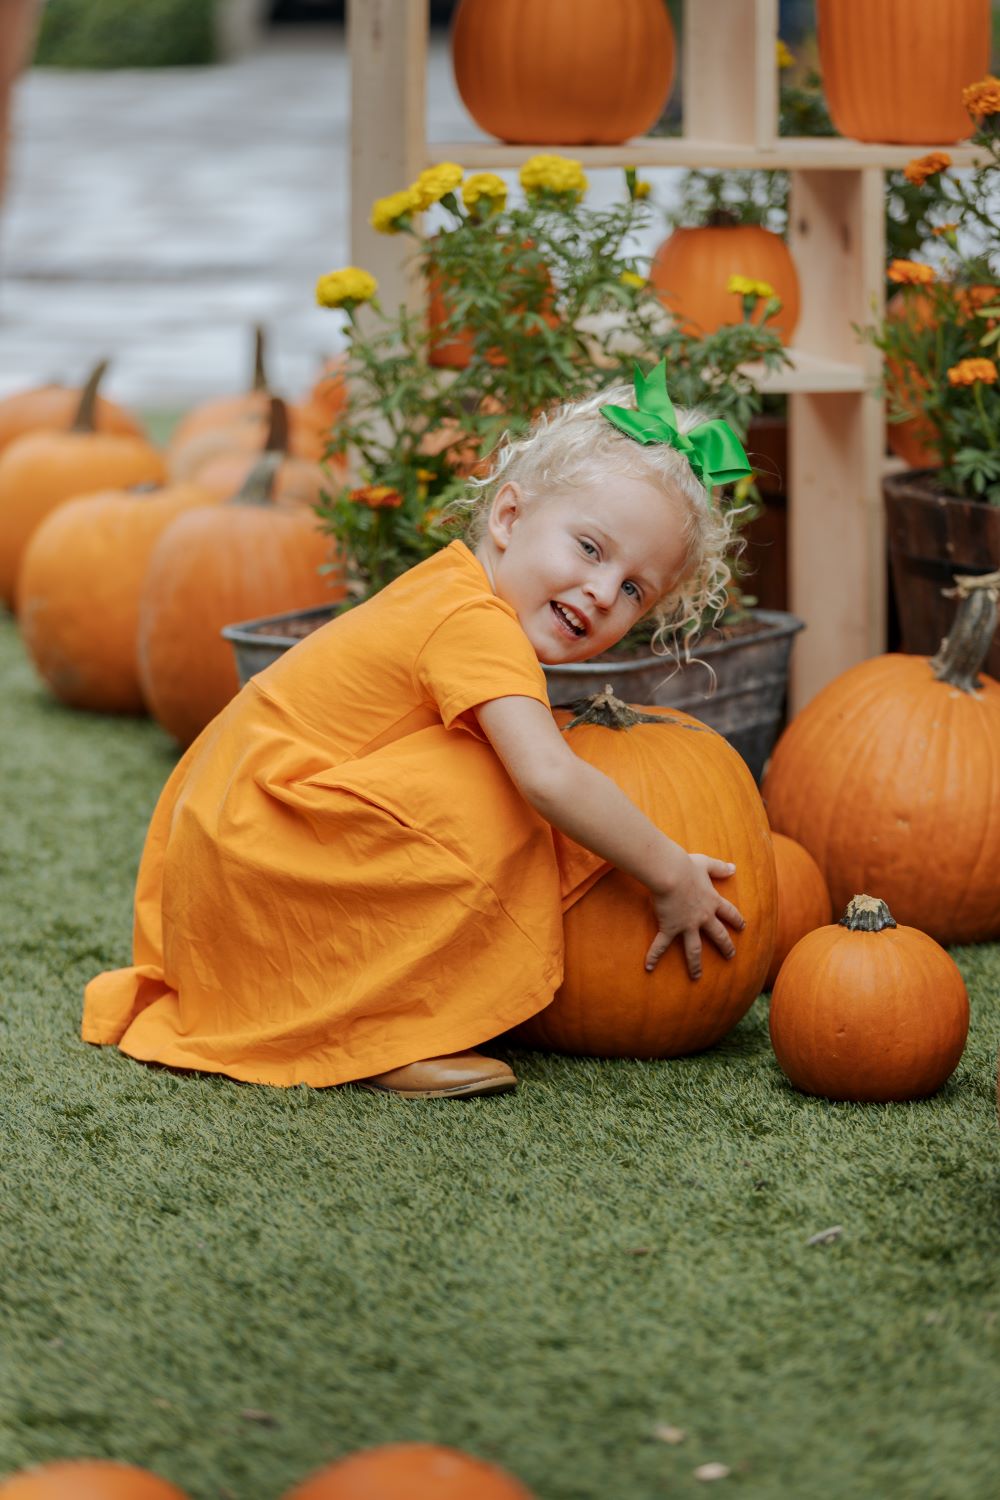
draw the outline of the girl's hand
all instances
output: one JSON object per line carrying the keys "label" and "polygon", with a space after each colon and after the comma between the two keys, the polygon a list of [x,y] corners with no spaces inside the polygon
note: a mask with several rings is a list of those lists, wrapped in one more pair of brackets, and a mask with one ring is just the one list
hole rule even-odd
{"label": "girl's hand", "polygon": [[702,854],[686,855],[687,867],[668,892],[651,894],[659,930],[646,955],[645,970],[651,973],[676,936],[682,936],[687,968],[692,981],[699,979],[702,971],[702,931],[712,941],[726,959],[735,957],[735,946],[724,922],[739,932],[745,927],[744,919],[736,907],[719,894],[712,882],[730,877],[735,871],[735,866]]}

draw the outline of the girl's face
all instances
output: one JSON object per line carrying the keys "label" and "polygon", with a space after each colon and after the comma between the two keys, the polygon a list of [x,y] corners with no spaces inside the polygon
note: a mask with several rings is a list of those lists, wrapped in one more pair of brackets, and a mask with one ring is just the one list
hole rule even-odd
{"label": "girl's face", "polygon": [[513,607],[541,663],[554,664],[586,660],[609,649],[678,582],[687,547],[682,535],[685,503],[644,480],[623,477],[552,493],[544,498],[527,502],[518,484],[508,482],[499,489],[491,508],[487,534],[477,551],[498,596]]}

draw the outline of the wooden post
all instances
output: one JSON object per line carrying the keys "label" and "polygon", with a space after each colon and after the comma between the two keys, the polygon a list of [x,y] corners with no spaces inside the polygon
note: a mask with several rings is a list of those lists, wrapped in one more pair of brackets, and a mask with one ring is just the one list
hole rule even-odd
{"label": "wooden post", "polygon": [[776,43],[778,28],[778,0],[684,0],[683,103],[684,136],[700,141],[739,142],[765,150],[772,145],[777,132],[777,86]]}

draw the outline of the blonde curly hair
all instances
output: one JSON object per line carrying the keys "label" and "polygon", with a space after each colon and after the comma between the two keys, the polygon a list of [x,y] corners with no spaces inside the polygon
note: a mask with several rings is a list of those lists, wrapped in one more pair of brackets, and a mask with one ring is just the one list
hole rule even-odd
{"label": "blonde curly hair", "polygon": [[[607,404],[636,409],[634,386],[622,382],[582,400],[562,405],[539,417],[525,436],[516,440],[505,435],[492,458],[488,475],[470,479],[471,492],[451,502],[447,513],[465,521],[464,538],[472,550],[484,539],[491,502],[504,483],[516,482],[530,503],[551,491],[626,477],[646,481],[684,500],[686,554],[677,585],[648,611],[656,623],[650,648],[659,655],[677,651],[678,642],[687,657],[686,640],[708,615],[718,618],[727,603],[727,586],[732,576],[725,554],[735,557],[745,545],[736,538],[737,508],[720,509],[695,475],[685,454],[665,444],[644,445],[620,431],[599,410]],[[708,418],[699,409],[674,408],[679,432],[686,433]]]}

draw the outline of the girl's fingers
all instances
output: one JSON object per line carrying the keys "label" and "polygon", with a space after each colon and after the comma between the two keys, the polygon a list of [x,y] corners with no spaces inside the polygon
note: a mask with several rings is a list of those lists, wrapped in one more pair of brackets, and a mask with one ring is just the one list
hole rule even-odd
{"label": "girl's fingers", "polygon": [[736,950],[728,930],[719,919],[714,919],[704,925],[702,930],[726,959],[732,959],[735,955]]}
{"label": "girl's fingers", "polygon": [[700,934],[697,930],[686,930],[683,935],[683,940],[686,962],[689,974],[692,980],[700,980],[702,968],[702,946]]}
{"label": "girl's fingers", "polygon": [[668,937],[663,933],[659,932],[648,950],[644,963],[645,968],[647,972],[652,972],[659,960],[666,951],[672,939]]}
{"label": "girl's fingers", "polygon": [[732,876],[735,872],[736,868],[735,864],[712,858],[709,861],[707,867],[708,874],[714,879],[724,879]]}
{"label": "girl's fingers", "polygon": [[740,931],[745,928],[745,920],[739,910],[731,902],[721,901],[716,910],[716,915],[730,926]]}

